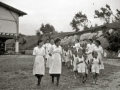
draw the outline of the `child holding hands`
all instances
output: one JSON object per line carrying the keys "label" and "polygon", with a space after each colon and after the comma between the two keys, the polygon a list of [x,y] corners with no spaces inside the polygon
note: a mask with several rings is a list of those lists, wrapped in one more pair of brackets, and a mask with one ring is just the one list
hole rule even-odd
{"label": "child holding hands", "polygon": [[98,53],[95,51],[92,52],[93,60],[92,58],[90,64],[93,66],[91,68],[92,70],[94,82],[93,80],[93,84],[96,84],[97,86],[97,81],[100,69],[99,66],[100,68],[101,61],[96,57],[98,57]]}

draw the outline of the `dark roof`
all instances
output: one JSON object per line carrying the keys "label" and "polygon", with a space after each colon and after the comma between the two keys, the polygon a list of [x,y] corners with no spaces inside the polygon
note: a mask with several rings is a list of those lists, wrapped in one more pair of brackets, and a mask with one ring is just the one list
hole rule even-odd
{"label": "dark roof", "polygon": [[0,2],[0,6],[1,6],[7,9],[17,13],[19,16],[27,15],[28,14],[24,12],[13,7],[6,4],[2,2]]}
{"label": "dark roof", "polygon": [[9,35],[0,35],[0,39],[4,41],[5,41],[9,39],[15,39],[15,36]]}

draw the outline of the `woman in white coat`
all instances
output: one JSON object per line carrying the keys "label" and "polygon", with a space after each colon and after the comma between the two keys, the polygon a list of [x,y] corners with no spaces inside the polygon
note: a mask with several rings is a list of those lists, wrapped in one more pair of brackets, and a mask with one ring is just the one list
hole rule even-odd
{"label": "woman in white coat", "polygon": [[94,47],[94,51],[97,51],[98,55],[98,58],[101,62],[100,69],[104,69],[103,58],[103,48],[101,46],[101,42],[98,40],[96,40],[95,43],[96,46]]}
{"label": "woman in white coat", "polygon": [[43,46],[44,42],[41,40],[40,39],[37,43],[38,46],[34,48],[33,52],[34,58],[34,62],[33,71],[33,75],[34,75],[38,78],[38,82],[37,85],[40,86],[40,83],[42,78],[45,73],[45,48]]}
{"label": "woman in white coat", "polygon": [[88,40],[87,49],[87,57],[89,61],[89,63],[92,58],[93,58],[92,53],[95,47],[95,44],[94,44],[92,39],[90,39]]}
{"label": "woman in white coat", "polygon": [[51,52],[52,56],[52,61],[51,66],[49,72],[52,78],[52,83],[54,83],[54,77],[57,77],[57,83],[56,83],[58,87],[59,83],[59,81],[62,68],[62,60],[61,62],[62,57],[61,59],[62,53],[62,47],[60,45],[60,41],[61,41],[58,37],[55,41],[55,45],[53,47],[52,54]]}
{"label": "woman in white coat", "polygon": [[52,39],[50,40],[49,51],[49,57],[47,61],[47,64],[50,70],[51,65],[53,60],[52,59],[52,55],[51,54],[53,50],[54,43],[54,39]]}

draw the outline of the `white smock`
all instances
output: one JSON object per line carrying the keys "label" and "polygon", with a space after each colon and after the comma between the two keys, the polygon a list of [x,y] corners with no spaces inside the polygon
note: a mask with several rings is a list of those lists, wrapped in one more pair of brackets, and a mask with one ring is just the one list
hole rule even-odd
{"label": "white smock", "polygon": [[87,57],[89,61],[89,63],[92,58],[93,58],[92,53],[94,49],[95,45],[96,44],[87,44],[87,51],[88,49],[87,53],[89,53],[87,56]]}
{"label": "white smock", "polygon": [[[46,65],[47,63],[47,67],[49,67],[50,68],[53,61],[52,56],[49,55],[47,61]],[[49,46],[49,54],[52,54],[53,50],[54,43],[53,46],[51,43]]]}
{"label": "white smock", "polygon": [[94,51],[97,51],[98,53],[98,57],[97,57],[101,62],[100,69],[104,69],[103,59],[102,55],[103,53],[103,49],[100,45],[99,47],[95,46]]}
{"label": "white smock", "polygon": [[38,46],[36,47],[35,47],[33,51],[33,55],[35,55],[35,57],[33,69],[33,75],[37,74],[44,75],[45,73],[45,66],[44,57],[42,56],[45,56],[45,51],[44,47],[39,48]]}
{"label": "white smock", "polygon": [[46,67],[49,67],[49,59],[50,55],[49,57],[49,52],[51,45],[50,43],[47,43],[44,45],[46,57],[47,59],[46,63]]}
{"label": "white smock", "polygon": [[92,72],[100,74],[99,73],[99,59],[97,58],[93,58],[93,63],[91,68],[92,70]]}
{"label": "white smock", "polygon": [[82,60],[82,63],[79,63],[78,66],[78,72],[81,73],[85,73],[86,67],[86,65],[83,57],[81,58],[78,57],[78,61],[81,62]]}
{"label": "white smock", "polygon": [[78,56],[77,58],[73,53],[74,62],[73,60],[73,71],[77,71],[77,60]]}
{"label": "white smock", "polygon": [[60,46],[57,47],[55,44],[53,47],[52,57],[52,61],[53,59],[49,72],[51,74],[61,74],[62,66],[61,53],[62,55],[62,47]]}

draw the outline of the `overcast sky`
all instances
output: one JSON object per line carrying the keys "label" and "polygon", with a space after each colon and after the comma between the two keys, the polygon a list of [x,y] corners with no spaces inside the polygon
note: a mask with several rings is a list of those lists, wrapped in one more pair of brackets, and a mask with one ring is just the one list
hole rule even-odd
{"label": "overcast sky", "polygon": [[29,14],[22,17],[20,17],[20,25],[19,32],[28,35],[35,35],[35,30],[39,29],[42,23],[47,24],[45,23],[49,23],[55,27],[55,28],[58,32],[62,31],[67,32],[73,31],[71,25],[70,27],[70,22],[71,22],[74,16],[77,12],[81,11],[86,14],[88,18],[92,23],[94,25],[96,22],[99,25],[101,25],[103,22],[98,19],[94,19],[94,12],[95,10],[99,10],[101,7],[105,7],[106,4],[110,5],[113,12],[115,12],[116,9],[119,9],[120,11],[120,0],[0,0],[3,2],[11,6],[23,11]]}

